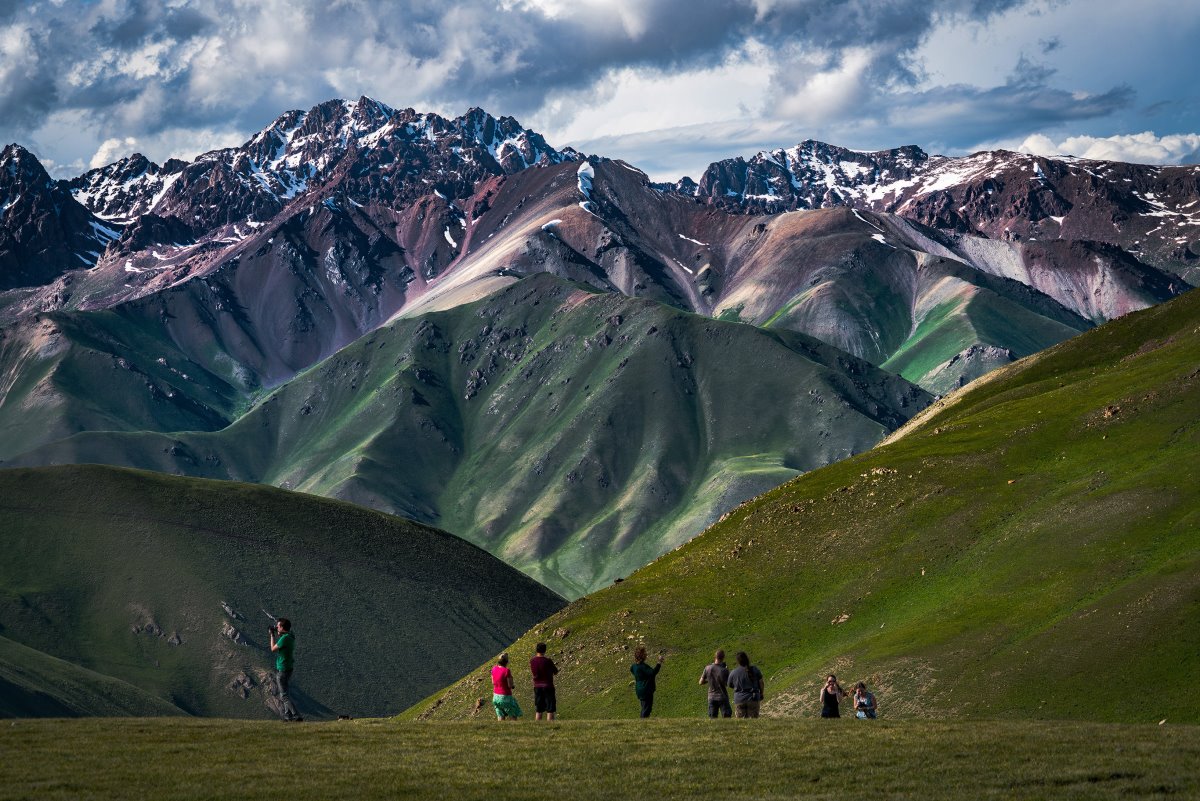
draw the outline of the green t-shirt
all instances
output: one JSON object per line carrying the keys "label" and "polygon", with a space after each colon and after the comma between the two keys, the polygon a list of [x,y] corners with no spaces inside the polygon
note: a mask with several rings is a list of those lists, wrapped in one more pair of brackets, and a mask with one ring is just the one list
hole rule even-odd
{"label": "green t-shirt", "polygon": [[295,646],[295,637],[289,632],[284,632],[276,641],[277,650],[276,653],[276,669],[280,671],[289,670],[293,668],[294,664],[293,654]]}

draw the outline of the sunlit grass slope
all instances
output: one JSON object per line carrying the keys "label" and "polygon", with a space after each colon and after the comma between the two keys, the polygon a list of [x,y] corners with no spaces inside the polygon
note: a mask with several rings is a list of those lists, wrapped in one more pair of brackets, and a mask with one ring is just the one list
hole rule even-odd
{"label": "sunlit grass slope", "polygon": [[[663,715],[701,715],[705,698],[695,682],[714,648],[746,649],[766,673],[765,715],[816,716],[818,687],[827,672],[874,685],[885,718],[1069,718],[1112,721],[1200,720],[1200,628],[1200,500],[1200,291],[1166,304],[1122,318],[988,377],[917,418],[901,438],[865,454],[802,476],[740,507],[706,533],[614,586],[577,601],[530,632],[509,649],[524,659],[542,637],[562,666],[559,708],[570,717],[633,717],[636,713],[628,668],[632,648],[640,642],[667,655],[655,707]],[[408,713],[435,718],[467,717],[484,690],[478,669]],[[530,702],[527,681],[517,697]]]}
{"label": "sunlit grass slope", "polygon": [[474,546],[435,529],[331,500],[260,486],[192,479],[95,466],[0,470],[0,638],[0,679],[5,687],[0,714],[152,714],[182,710],[194,714],[251,717],[267,715],[267,613],[292,618],[298,641],[295,687],[307,715],[380,714],[401,710],[490,654],[564,603],[558,596]]}

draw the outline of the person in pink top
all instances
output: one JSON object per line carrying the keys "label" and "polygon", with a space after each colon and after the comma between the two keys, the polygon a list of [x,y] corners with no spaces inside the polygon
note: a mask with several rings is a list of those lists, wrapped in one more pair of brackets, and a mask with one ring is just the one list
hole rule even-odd
{"label": "person in pink top", "polygon": [[496,665],[492,668],[493,696],[493,704],[498,720],[515,720],[522,716],[522,710],[513,695],[514,683],[511,671],[508,667],[509,657],[507,652],[501,654]]}

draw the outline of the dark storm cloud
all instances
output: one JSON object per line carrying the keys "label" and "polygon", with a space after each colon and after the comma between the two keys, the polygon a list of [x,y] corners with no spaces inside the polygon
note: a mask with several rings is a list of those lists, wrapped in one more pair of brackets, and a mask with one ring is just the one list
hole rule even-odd
{"label": "dark storm cloud", "polygon": [[[876,47],[880,77],[911,77],[902,57],[941,16],[983,17],[1014,5],[1018,0],[987,2],[948,0],[655,0],[565,4],[547,11],[530,2],[497,3],[491,0],[375,2],[250,2],[246,0],[196,0],[173,9],[153,0],[112,0],[102,3],[18,3],[0,0],[0,15],[32,35],[18,78],[0,85],[5,128],[27,129],[56,109],[86,109],[105,134],[143,135],[170,125],[260,124],[288,106],[309,104],[339,93],[355,78],[391,103],[436,102],[446,107],[482,103],[504,112],[525,113],[539,108],[555,92],[588,88],[614,67],[670,70],[714,64],[752,38],[770,47]],[[223,95],[204,75],[233,76]]]}
{"label": "dark storm cloud", "polygon": [[[917,50],[937,26],[956,21],[985,21],[1034,0],[458,0],[188,0],[169,6],[156,0],[69,2],[0,0],[0,141],[20,140],[37,131],[43,141],[86,140],[92,149],[63,156],[44,154],[61,163],[89,159],[104,139],[196,143],[233,135],[248,137],[282,112],[336,97],[372,96],[390,104],[459,113],[472,104],[520,118],[558,104],[557,116],[567,120],[583,103],[605,100],[613,90],[607,79],[622,68],[666,77],[677,71],[714,68],[754,47],[772,71],[764,108],[751,110],[775,131],[784,124],[854,146],[888,126],[887,147],[904,139],[962,147],[1041,123],[1097,117],[1131,104],[1134,90],[1124,86],[1083,98],[1052,87],[1053,70],[1023,58],[1006,84],[989,89],[951,83],[929,88]],[[807,83],[814,74],[846,72],[844,97]],[[1044,55],[1059,47],[1053,36],[1040,45]]]}

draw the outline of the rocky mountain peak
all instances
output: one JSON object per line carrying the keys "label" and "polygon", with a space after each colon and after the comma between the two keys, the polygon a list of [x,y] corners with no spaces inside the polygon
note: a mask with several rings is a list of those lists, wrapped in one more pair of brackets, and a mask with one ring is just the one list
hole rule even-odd
{"label": "rocky mountain peak", "polygon": [[18,183],[29,186],[39,186],[48,187],[54,183],[35,155],[17,143],[10,143],[0,153],[0,186],[10,185]]}
{"label": "rocky mountain peak", "polygon": [[97,215],[116,220],[129,220],[152,212],[161,217],[176,216],[198,234],[246,219],[261,221],[278,212],[291,200],[320,186],[322,194],[337,190],[358,203],[377,202],[404,206],[436,189],[453,197],[469,197],[478,181],[494,175],[511,174],[539,163],[556,163],[578,157],[572,150],[557,151],[539,134],[525,128],[513,117],[497,118],[477,106],[454,120],[409,109],[397,110],[364,95],[356,100],[329,99],[305,111],[287,111],[241,146],[205,153],[192,162],[172,161],[160,169],[137,154],[71,181],[76,197]]}
{"label": "rocky mountain peak", "polygon": [[92,267],[107,245],[119,235],[117,231],[101,224],[73,198],[66,183],[53,181],[36,156],[18,144],[9,144],[0,154],[0,290],[48,283],[69,270]]}

